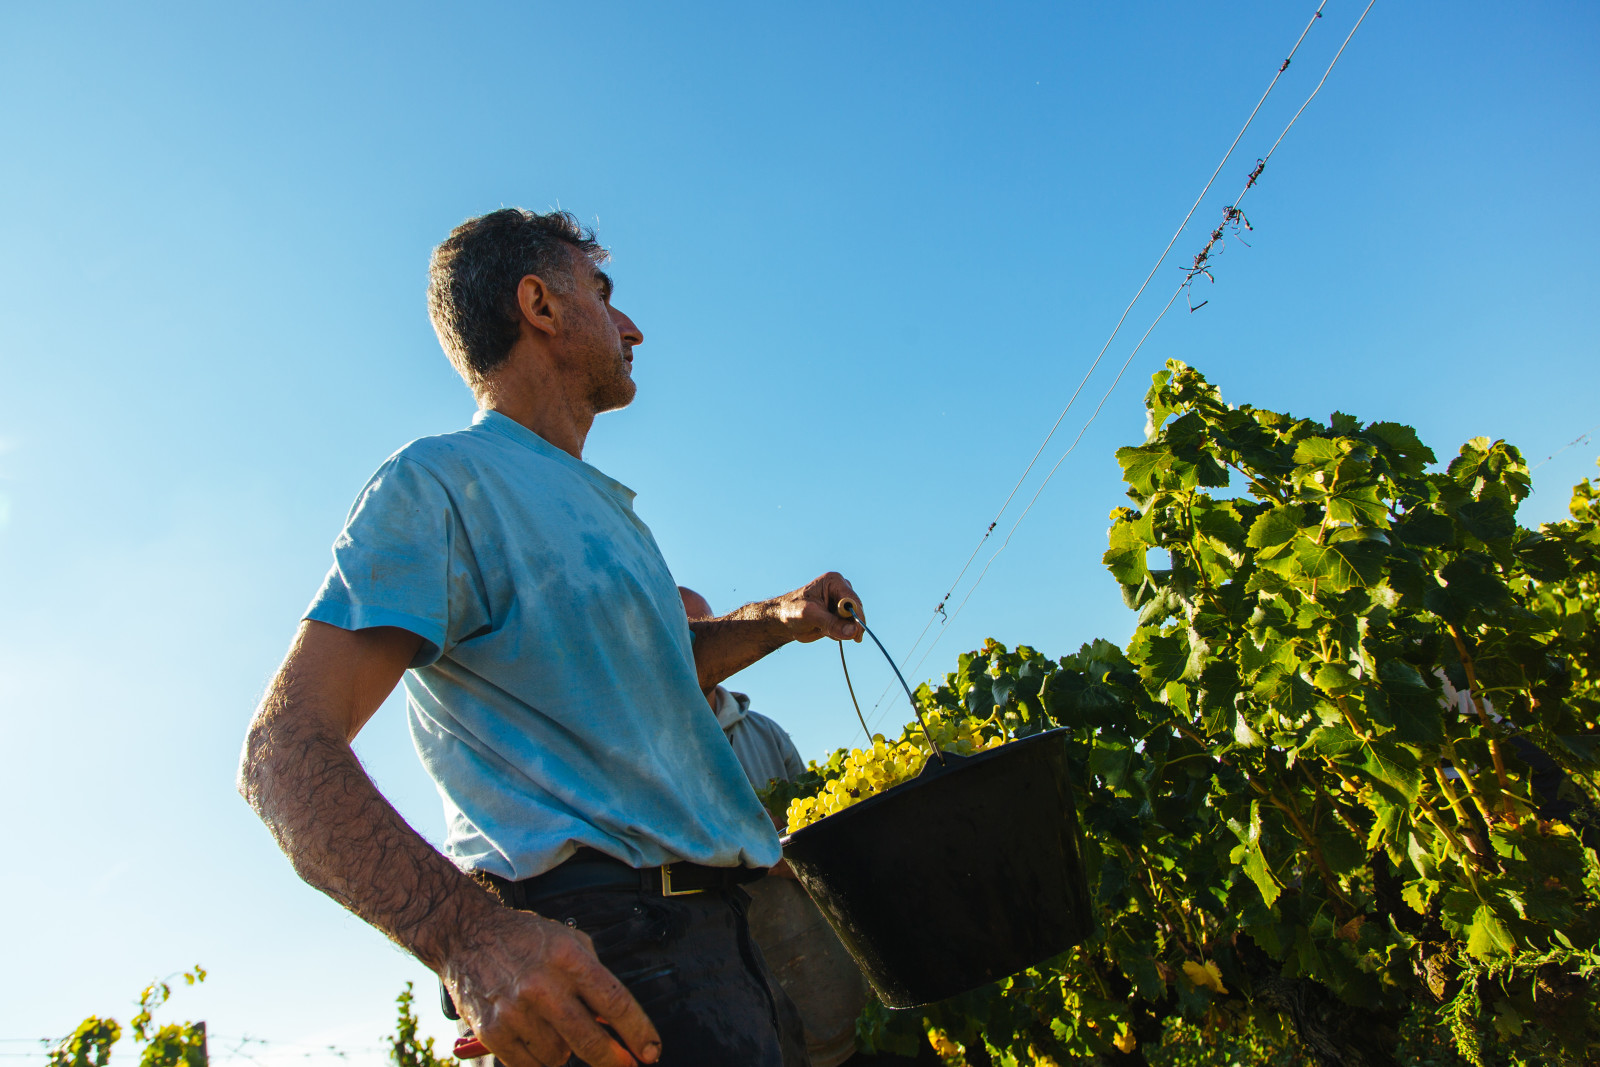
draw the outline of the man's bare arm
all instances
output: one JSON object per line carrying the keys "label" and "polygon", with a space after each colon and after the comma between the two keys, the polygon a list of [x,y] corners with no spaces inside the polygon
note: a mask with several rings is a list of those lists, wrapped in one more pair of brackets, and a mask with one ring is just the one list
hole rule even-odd
{"label": "man's bare arm", "polygon": [[707,690],[791,641],[808,642],[826,638],[860,641],[864,633],[858,624],[846,620],[837,613],[838,600],[846,597],[860,601],[847,579],[831,571],[796,591],[764,601],[752,603],[719,618],[689,621],[695,637],[694,655],[701,688]]}
{"label": "man's bare arm", "polygon": [[418,636],[393,627],[351,631],[309,621],[302,627],[249,728],[239,772],[239,789],[265,821],[301,877],[377,927],[441,975],[473,1029],[498,1058],[514,1067],[563,1062],[571,1051],[590,1063],[627,1067],[636,1059],[596,1024],[594,1016],[606,1018],[642,1062],[653,1063],[659,1057],[659,1036],[625,987],[599,963],[586,936],[559,923],[507,909],[431,847],[380,794],[356,758],[349,744],[393,689],[420,645]]}

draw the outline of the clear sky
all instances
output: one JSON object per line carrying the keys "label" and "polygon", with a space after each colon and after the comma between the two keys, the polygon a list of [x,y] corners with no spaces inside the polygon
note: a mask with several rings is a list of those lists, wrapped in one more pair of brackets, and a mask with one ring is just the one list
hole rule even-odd
{"label": "clear sky", "polygon": [[[275,1043],[245,1048],[260,1063],[308,1062],[329,1042],[371,1061],[404,980],[423,982],[424,1025],[443,1034],[425,971],[296,879],[231,784],[244,723],[329,561],[329,546],[356,491],[382,459],[409,439],[461,427],[474,406],[437,349],[422,304],[427,252],[457,221],[504,204],[568,208],[593,223],[615,255],[616,302],[643,327],[634,407],[598,420],[585,458],[632,487],[676,574],[722,609],[793,587],[830,567],[853,578],[890,649],[908,648],[1313,9],[1314,2],[1152,3],[473,4],[0,4],[0,818],[0,1058],[95,1011],[127,1016],[139,985],[199,960],[213,971],[205,989],[178,993],[174,1014],[208,1018],[220,1054],[248,1033]],[[1600,8],[1590,2],[1381,1],[1250,195],[1251,248],[1230,242],[1200,312],[1169,315],[919,676],[941,674],[987,634],[1059,654],[1132,626],[1100,561],[1109,511],[1123,500],[1113,449],[1142,439],[1141,395],[1153,369],[1174,356],[1199,365],[1231,399],[1323,418],[1334,409],[1415,424],[1443,458],[1478,434],[1510,438],[1538,461],[1600,421],[1595,269],[1600,241]],[[813,756],[851,740],[854,723],[832,648],[791,647],[735,680]],[[1362,5],[1333,0],[1151,290],[1165,298],[1254,163],[1319,77]],[[441,833],[440,804],[411,754],[401,706],[391,700],[357,746],[380,784],[425,835]],[[1594,438],[1539,467],[1524,522],[1555,518],[1600,449]],[[1045,457],[1053,464],[1160,303],[1146,298]],[[862,646],[851,661],[873,698],[888,676]]]}

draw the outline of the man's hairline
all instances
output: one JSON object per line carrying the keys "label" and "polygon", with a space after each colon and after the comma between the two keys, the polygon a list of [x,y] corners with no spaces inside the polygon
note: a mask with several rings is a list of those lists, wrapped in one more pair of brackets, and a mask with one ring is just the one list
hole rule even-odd
{"label": "man's hairline", "polygon": [[[600,279],[602,285],[603,295],[608,302],[615,288],[613,278],[599,266],[610,260],[610,251],[597,245],[591,249],[585,249],[578,244],[564,237],[559,237],[568,251],[569,259],[554,272],[573,284],[578,280],[575,272],[576,264],[573,260],[574,256],[586,261],[591,271],[591,277]],[[536,273],[531,272],[523,277],[528,276],[544,278]]]}

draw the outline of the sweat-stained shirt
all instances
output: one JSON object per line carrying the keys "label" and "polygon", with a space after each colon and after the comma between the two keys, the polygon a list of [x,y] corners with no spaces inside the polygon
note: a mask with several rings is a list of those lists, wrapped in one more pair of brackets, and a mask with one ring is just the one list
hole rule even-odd
{"label": "sweat-stained shirt", "polygon": [[634,492],[501,414],[480,411],[467,430],[412,441],[383,464],[363,489],[334,545],[334,565],[304,617],[351,630],[395,625],[423,638],[404,680],[413,744],[443,799],[447,824],[444,852],[461,867],[520,880],[549,870],[585,844],[639,868],[682,860],[712,866],[770,867],[781,857],[776,834],[699,690],[691,639],[675,582],[649,530],[633,511]]}

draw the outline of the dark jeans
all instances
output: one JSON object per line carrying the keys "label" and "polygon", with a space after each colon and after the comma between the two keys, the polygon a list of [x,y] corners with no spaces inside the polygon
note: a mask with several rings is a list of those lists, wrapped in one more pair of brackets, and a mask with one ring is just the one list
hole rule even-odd
{"label": "dark jeans", "polygon": [[[657,1067],[809,1067],[800,1018],[791,1001],[771,976],[749,933],[745,915],[749,897],[739,888],[668,898],[632,890],[590,890],[539,900],[536,910],[547,918],[566,922],[590,935],[601,962],[628,987],[662,1036],[662,1056]],[[574,1056],[569,1067],[586,1067]]]}

